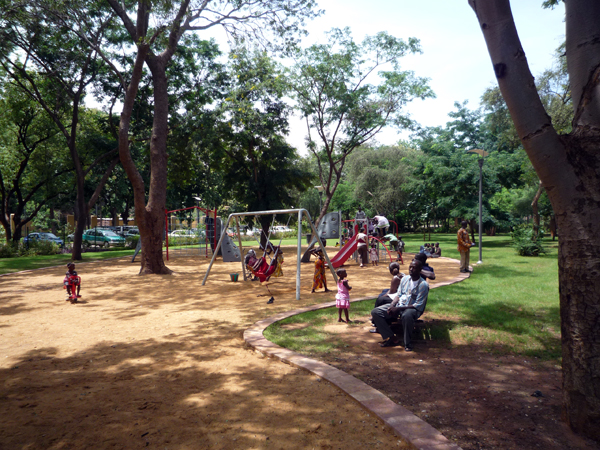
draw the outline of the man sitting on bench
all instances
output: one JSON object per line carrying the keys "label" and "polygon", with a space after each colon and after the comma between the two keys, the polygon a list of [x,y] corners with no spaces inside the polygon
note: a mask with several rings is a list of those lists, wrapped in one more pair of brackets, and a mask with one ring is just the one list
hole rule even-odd
{"label": "man sitting on bench", "polygon": [[429,287],[428,283],[421,276],[422,262],[416,259],[411,262],[409,269],[409,275],[402,278],[399,289],[399,296],[390,304],[383,305],[373,309],[371,313],[373,322],[379,332],[385,341],[379,345],[383,347],[393,347],[399,345],[401,341],[400,337],[395,335],[390,326],[389,322],[401,317],[402,324],[404,332],[404,341],[405,351],[412,351],[411,340],[414,324],[415,322],[424,312],[428,295]]}

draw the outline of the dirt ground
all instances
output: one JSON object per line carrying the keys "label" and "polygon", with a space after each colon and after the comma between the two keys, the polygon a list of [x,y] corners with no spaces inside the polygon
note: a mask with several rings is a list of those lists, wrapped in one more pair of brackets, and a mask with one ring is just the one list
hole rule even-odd
{"label": "dirt ground", "polygon": [[[245,347],[241,334],[251,323],[291,308],[332,300],[334,294],[310,294],[313,264],[302,265],[302,300],[295,301],[295,257],[292,249],[286,250],[285,276],[270,283],[276,302],[268,306],[266,289],[255,282],[230,282],[229,272],[239,271],[240,263],[217,263],[204,287],[200,285],[209,261],[175,258],[167,263],[177,273],[172,276],[138,276],[139,266],[125,259],[82,264],[76,268],[82,278],[82,303],[70,305],[62,288],[65,266],[0,277],[0,449],[133,449],[137,448],[182,449],[324,449],[406,448],[403,442],[382,427],[382,423],[332,385],[304,371],[261,356]],[[364,268],[365,280],[355,285],[359,296],[371,293],[368,280],[387,284],[386,268]]]}
{"label": "dirt ground", "polygon": [[[403,448],[407,447],[344,393],[313,375],[257,354],[244,346],[242,331],[258,320],[289,309],[332,300],[335,294],[310,294],[313,264],[302,265],[302,300],[295,301],[295,257],[292,248],[286,249],[285,276],[269,284],[276,300],[268,306],[266,289],[255,282],[230,282],[228,273],[240,271],[237,263],[217,263],[204,287],[200,285],[209,261],[177,257],[167,264],[177,272],[172,276],[137,276],[139,266],[125,259],[83,264],[76,267],[83,280],[81,304],[69,304],[61,285],[65,267],[0,277],[0,449],[125,449],[142,448],[179,449],[328,449]],[[588,449],[593,447],[571,435],[559,419],[560,372],[557,368],[511,357],[495,357],[472,348],[436,346],[432,341],[416,343],[415,353],[405,353],[402,348],[380,349],[377,336],[369,333],[367,318],[351,317],[363,321],[365,326],[333,325],[341,338],[353,344],[342,355],[332,356],[328,362],[352,374],[390,396],[467,449],[490,448]],[[360,268],[351,263],[347,266],[353,297],[372,295],[390,284],[386,266]],[[435,262],[439,280],[458,272],[458,265]],[[535,390],[541,390],[543,397],[530,397]]]}

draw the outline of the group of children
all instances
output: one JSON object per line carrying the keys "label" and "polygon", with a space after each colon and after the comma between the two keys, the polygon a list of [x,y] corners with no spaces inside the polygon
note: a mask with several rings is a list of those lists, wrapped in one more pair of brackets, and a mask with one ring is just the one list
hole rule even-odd
{"label": "group of children", "polygon": [[439,243],[429,243],[425,243],[421,248],[420,252],[425,254],[426,256],[434,258],[441,257],[441,248],[439,247]]}

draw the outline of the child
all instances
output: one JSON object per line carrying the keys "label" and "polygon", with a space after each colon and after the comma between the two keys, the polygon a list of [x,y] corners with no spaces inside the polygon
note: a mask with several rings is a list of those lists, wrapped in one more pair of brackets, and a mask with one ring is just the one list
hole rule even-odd
{"label": "child", "polygon": [[374,244],[373,242],[369,251],[369,256],[373,266],[377,266],[378,264],[378,253],[375,242]]}
{"label": "child", "polygon": [[[71,300],[72,304],[77,302],[76,298],[81,298],[80,291],[80,278],[75,270],[75,264],[71,262],[67,264],[68,270],[63,281],[65,288],[66,286],[68,296],[67,301]],[[76,293],[71,291],[73,283],[76,287],[77,285]],[[75,297],[72,295],[75,294]]]}
{"label": "child", "polygon": [[402,255],[405,247],[405,243],[402,240],[402,236],[398,236],[398,240],[397,249],[398,256],[396,260],[403,264],[403,260]]}
{"label": "child", "polygon": [[315,268],[313,281],[311,293],[315,293],[315,290],[324,287],[326,292],[330,292],[326,285],[325,268],[325,264],[322,250],[319,249],[312,252],[318,258],[315,262]]}
{"label": "child", "polygon": [[[347,273],[345,269],[338,269],[336,273],[339,279],[337,284],[338,290],[336,297],[336,306],[338,309],[338,322],[343,322],[350,323],[349,318],[349,291],[353,288],[348,284],[347,277]],[[345,322],[342,318],[342,310],[346,311],[345,312]]]}
{"label": "child", "polygon": [[272,276],[273,277],[281,277],[283,276],[282,267],[283,262],[284,264],[283,252],[281,251],[279,246],[276,248],[280,250],[277,256],[277,266],[275,271]]}

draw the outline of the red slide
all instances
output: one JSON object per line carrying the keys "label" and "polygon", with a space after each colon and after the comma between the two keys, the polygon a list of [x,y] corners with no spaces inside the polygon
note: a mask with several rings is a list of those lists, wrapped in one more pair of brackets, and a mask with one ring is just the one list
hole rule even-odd
{"label": "red slide", "polygon": [[357,248],[357,236],[356,234],[351,238],[346,243],[333,258],[330,259],[331,263],[334,268],[338,268],[346,261],[350,258]]}

